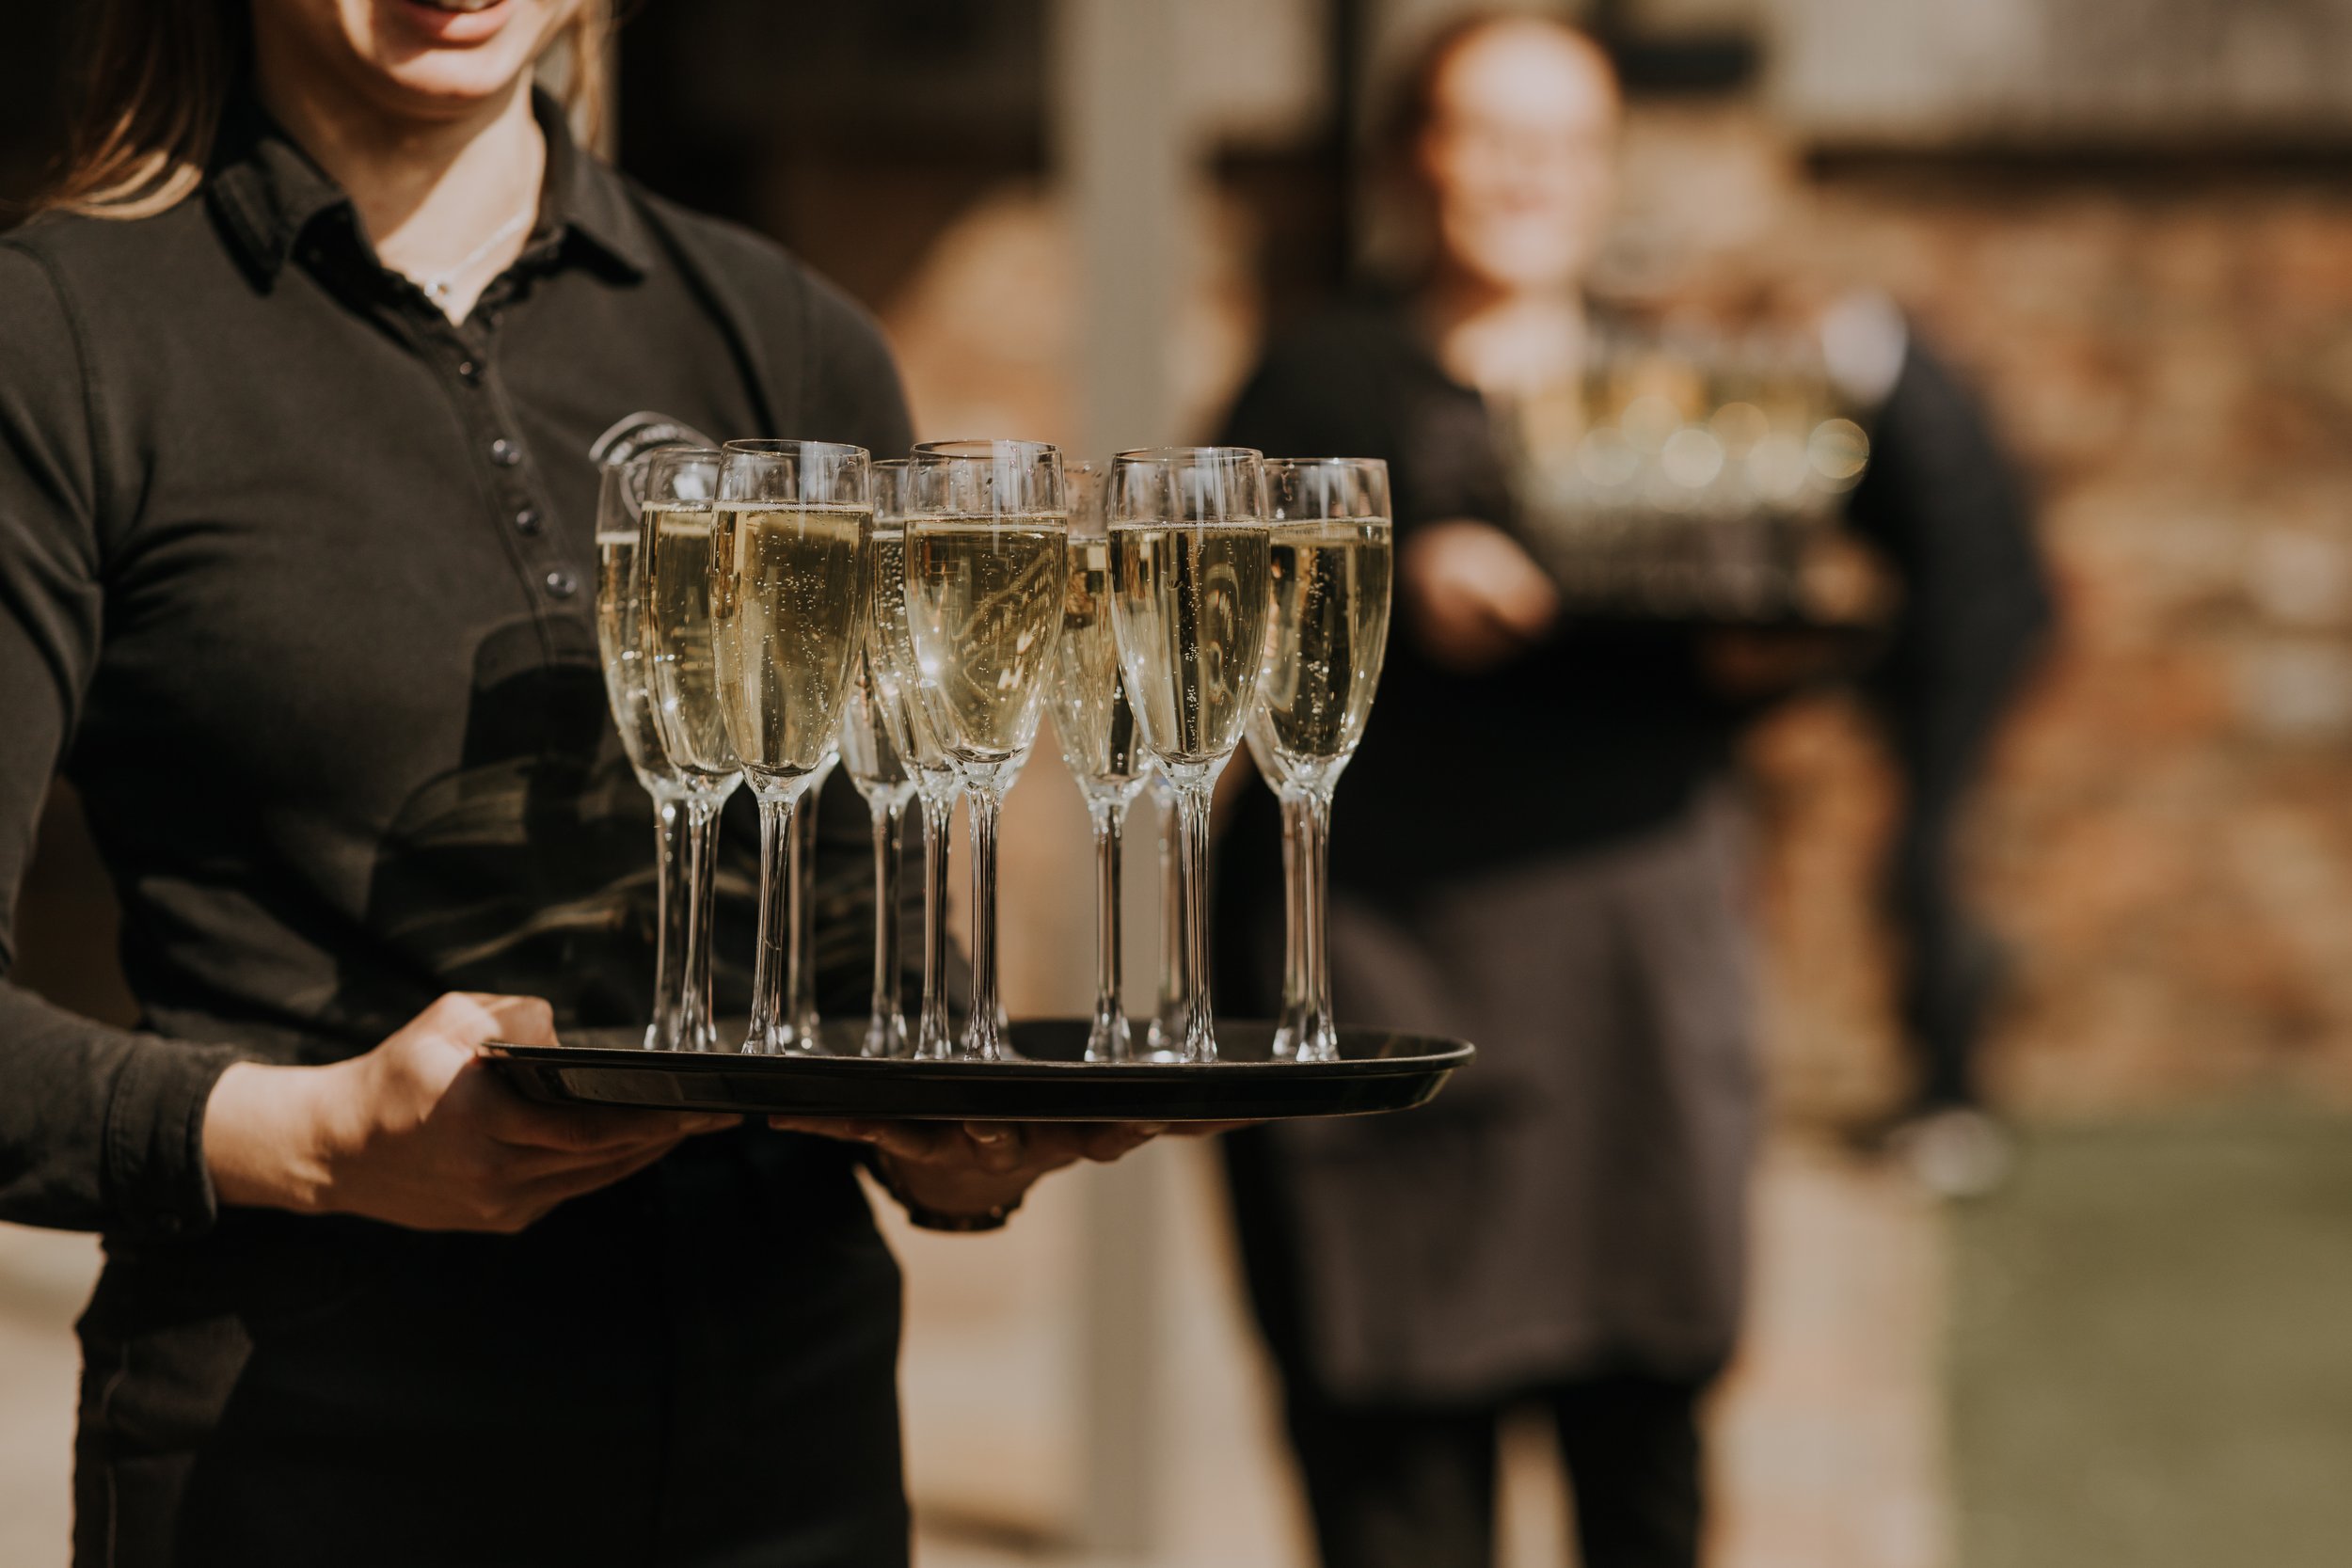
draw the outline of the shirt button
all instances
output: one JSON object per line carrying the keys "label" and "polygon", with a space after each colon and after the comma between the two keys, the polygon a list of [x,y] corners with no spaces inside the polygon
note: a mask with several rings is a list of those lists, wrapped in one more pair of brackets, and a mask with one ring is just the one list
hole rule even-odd
{"label": "shirt button", "polygon": [[548,572],[543,579],[546,590],[550,596],[559,600],[570,598],[577,591],[577,582],[571,572],[559,568]]}
{"label": "shirt button", "polygon": [[515,442],[502,437],[493,441],[487,451],[493,464],[502,467],[512,467],[519,463],[521,456],[520,449]]}
{"label": "shirt button", "polygon": [[457,374],[464,380],[469,383],[478,383],[481,378],[481,369],[477,362],[469,358],[461,361],[456,368]]}
{"label": "shirt button", "polygon": [[534,535],[540,531],[540,515],[534,508],[526,507],[517,511],[513,517],[513,525],[518,531],[528,535]]}

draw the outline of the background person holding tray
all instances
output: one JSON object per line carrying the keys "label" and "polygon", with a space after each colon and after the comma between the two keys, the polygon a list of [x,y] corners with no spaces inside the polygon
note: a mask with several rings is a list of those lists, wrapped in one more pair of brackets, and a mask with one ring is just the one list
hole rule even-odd
{"label": "background person holding tray", "polygon": [[[0,1219],[105,1233],[110,1261],[80,1329],[86,1360],[76,1483],[79,1563],[890,1564],[907,1558],[895,1384],[899,1282],[854,1178],[854,1148],[712,1117],[527,1104],[485,1073],[476,1045],[636,1019],[650,987],[647,812],[606,711],[591,615],[596,437],[631,416],[719,433],[797,432],[898,452],[910,435],[892,362],[869,321],[776,248],[651,198],[573,145],[563,105],[530,86],[546,47],[602,48],[599,8],[544,0],[107,0],[78,152],[37,217],[0,248],[0,882],[7,914],[54,771],[75,781],[126,909],[125,958],[147,1027],[107,1029],[0,984]],[[850,1127],[909,1205],[947,1225],[994,1223],[1044,1169],[1132,1148],[1143,1130]],[[834,874],[864,885],[853,838]]]}
{"label": "background person holding tray", "polygon": [[[1701,1544],[1700,1398],[1732,1351],[1740,1320],[1745,1196],[1757,1112],[1740,811],[1729,784],[1735,737],[1760,700],[1709,677],[1706,631],[1692,625],[1577,622],[1519,537],[1497,418],[1532,396],[1575,390],[1598,325],[1582,287],[1612,212],[1620,100],[1608,58],[1584,37],[1547,19],[1484,17],[1458,24],[1423,54],[1401,102],[1389,151],[1426,209],[1429,263],[1408,290],[1376,293],[1278,342],[1241,397],[1222,438],[1286,453],[1353,452],[1387,459],[1393,483],[1399,610],[1377,707],[1349,773],[1329,867],[1328,951],[1341,1016],[1478,1042],[1480,1069],[1414,1117],[1270,1126],[1229,1140],[1236,1216],[1258,1314],[1276,1358],[1325,1561],[1333,1568],[1468,1568],[1491,1561],[1498,1425],[1508,1409],[1537,1404],[1556,1422],[1587,1568],[1693,1564]],[[1912,733],[1979,735],[2042,609],[2021,508],[1969,405],[1930,363],[1915,358],[1880,418],[1880,467],[1851,507],[1912,578],[1895,699]],[[1239,1011],[1271,1010],[1280,915],[1271,799],[1247,791],[1223,847],[1220,988]],[[1968,750],[1945,744],[1931,787],[1949,800]]]}

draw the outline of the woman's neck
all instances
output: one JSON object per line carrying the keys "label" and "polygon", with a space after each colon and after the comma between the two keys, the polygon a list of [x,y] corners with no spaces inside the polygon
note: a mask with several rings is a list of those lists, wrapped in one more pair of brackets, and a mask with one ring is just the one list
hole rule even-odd
{"label": "woman's neck", "polygon": [[453,320],[463,320],[485,286],[521,253],[537,205],[546,162],[545,140],[532,113],[529,75],[464,116],[430,120],[396,118],[315,72],[274,67],[265,49],[257,62],[259,93],[274,119],[349,196],[382,262],[422,282],[439,284],[435,300]]}
{"label": "woman's neck", "polygon": [[1455,379],[1491,396],[1520,398],[1573,381],[1580,373],[1586,340],[1585,309],[1581,294],[1571,288],[1543,291],[1514,291],[1442,268],[1422,296],[1422,314],[1442,367]]}

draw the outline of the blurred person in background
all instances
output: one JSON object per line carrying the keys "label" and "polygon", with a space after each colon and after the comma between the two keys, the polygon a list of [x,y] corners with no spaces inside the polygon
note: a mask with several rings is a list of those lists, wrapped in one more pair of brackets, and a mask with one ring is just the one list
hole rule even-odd
{"label": "blurred person in background", "polygon": [[[564,104],[533,87],[535,61],[565,43],[578,96],[605,43],[602,8],[584,0],[112,0],[93,9],[92,71],[73,155],[31,221],[0,243],[0,964],[41,802],[58,770],[75,784],[124,909],[124,963],[145,1026],[109,1028],[0,982],[0,1220],[103,1233],[108,1261],[84,1318],[74,1560],[86,1565],[888,1564],[908,1560],[896,1389],[899,1280],[854,1174],[862,1157],[922,1225],[992,1228],[1044,1169],[1133,1147],[1133,1130],[834,1126],[821,1138],[704,1115],[538,1106],[505,1087],[476,1052],[484,1040],[640,1020],[651,989],[649,815],[605,706],[593,621],[597,437],[626,424],[798,434],[902,451],[910,429],[890,356],[870,321],[774,245],[653,198],[574,144]],[[848,844],[827,879],[864,879]]]}
{"label": "blurred person in background", "polygon": [[[1237,402],[1222,438],[1284,455],[1343,453],[1386,458],[1395,484],[1399,615],[1373,721],[1343,784],[1330,870],[1329,949],[1342,1017],[1474,1040],[1482,1055],[1433,1106],[1408,1116],[1264,1128],[1230,1140],[1230,1173],[1253,1305],[1283,1378],[1287,1414],[1325,1562],[1332,1568],[1469,1568],[1492,1560],[1498,1425],[1510,1410],[1539,1406],[1556,1426],[1587,1568],[1692,1564],[1702,1544],[1700,1401],[1734,1349],[1741,1313],[1744,1207],[1759,1117],[1752,960],[1732,751],[1740,730],[1788,681],[1691,626],[1565,618],[1555,585],[1518,538],[1497,415],[1581,376],[1600,315],[1582,287],[1612,212],[1621,97],[1609,59],[1584,35],[1547,19],[1488,15],[1455,24],[1421,58],[1401,98],[1388,150],[1419,197],[1434,245],[1410,288],[1375,291],[1278,341]],[[1903,855],[1905,897],[1931,905],[1958,780],[2042,611],[2016,492],[1968,403],[1917,346],[1879,333],[1878,467],[1852,500],[1855,522],[1886,546],[1911,594],[1886,678],[1907,755],[1937,774],[1914,803],[1944,814]],[[1281,935],[1273,800],[1247,791],[1220,852],[1220,982],[1238,1008],[1273,1011]],[[1934,713],[1925,688],[1943,679],[1980,695]]]}

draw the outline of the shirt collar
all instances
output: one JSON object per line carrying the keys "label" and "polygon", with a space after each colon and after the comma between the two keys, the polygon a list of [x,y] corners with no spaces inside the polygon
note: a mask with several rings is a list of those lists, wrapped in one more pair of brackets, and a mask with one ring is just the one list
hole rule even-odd
{"label": "shirt collar", "polygon": [[[230,237],[266,286],[273,283],[311,225],[331,213],[357,228],[352,200],[268,116],[249,91],[238,96],[226,115],[207,182],[207,194]],[[576,146],[560,105],[535,88],[532,106],[546,140],[547,162],[532,246],[550,241],[579,241],[633,280],[653,266],[652,245],[644,221],[615,170]]]}

